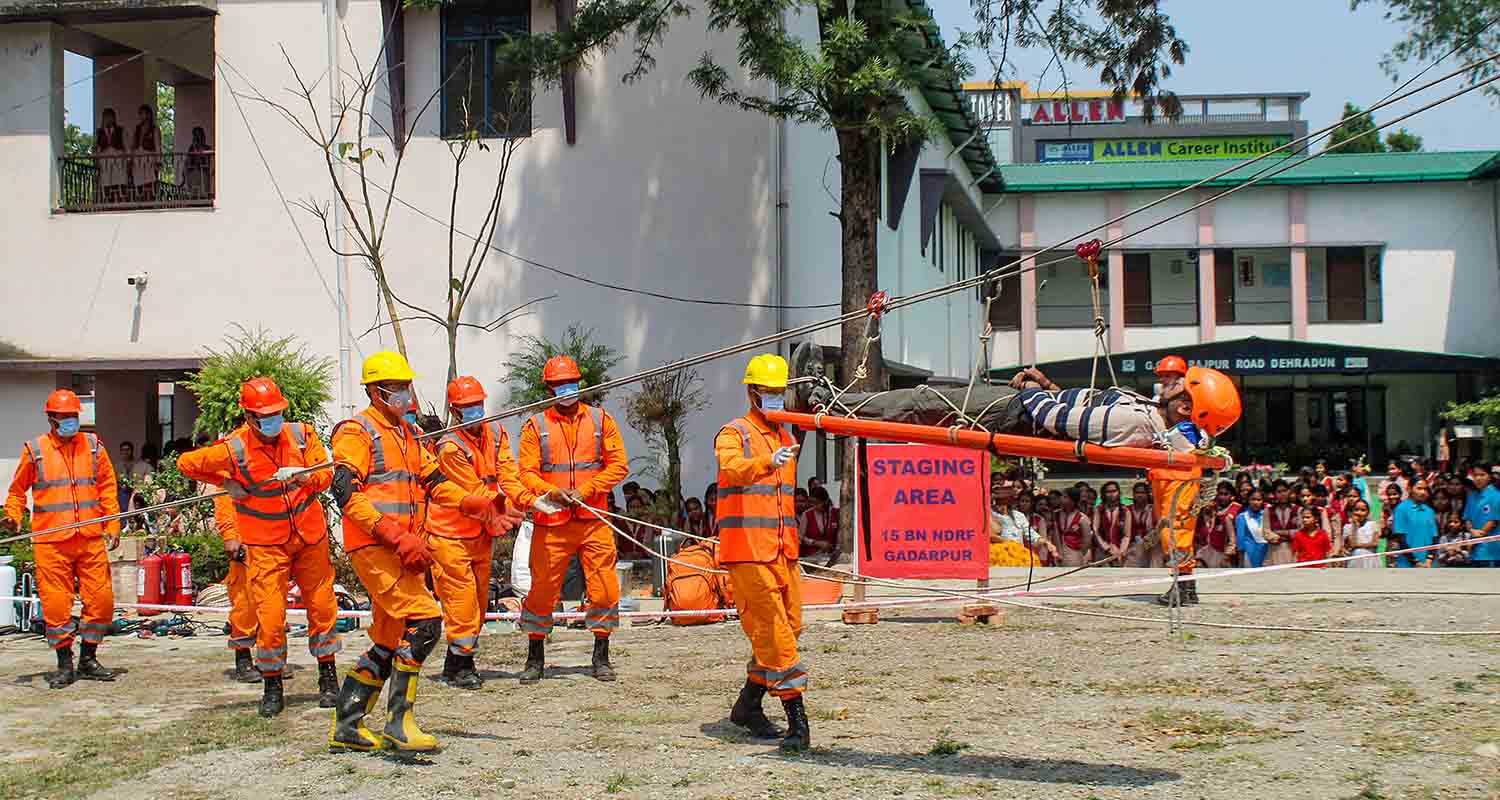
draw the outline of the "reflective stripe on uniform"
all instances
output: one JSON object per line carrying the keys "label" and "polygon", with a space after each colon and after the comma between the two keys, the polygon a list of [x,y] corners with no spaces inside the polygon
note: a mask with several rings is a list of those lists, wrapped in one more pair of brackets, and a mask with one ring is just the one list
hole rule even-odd
{"label": "reflective stripe on uniform", "polygon": [[256,647],[254,651],[254,663],[257,669],[263,673],[278,673],[285,669],[287,658],[287,648],[283,646],[275,649],[268,649]]}
{"label": "reflective stripe on uniform", "polygon": [[100,501],[92,499],[66,503],[33,504],[33,513],[45,513],[66,511],[75,509],[92,508],[96,508],[100,506]]}
{"label": "reflective stripe on uniform", "polygon": [[589,406],[590,417],[594,423],[595,453],[595,460],[588,462],[576,462],[564,465],[552,463],[549,441],[550,433],[544,413],[536,414],[531,420],[538,430],[540,455],[540,472],[567,471],[575,469],[588,469],[599,470],[603,468],[603,415],[600,409]]}
{"label": "reflective stripe on uniform", "polygon": [[[371,475],[386,472],[386,468],[383,448],[381,442],[381,433],[369,420],[362,415],[354,417],[371,438],[372,448],[372,462],[370,470]],[[366,483],[370,482],[368,477]]]}
{"label": "reflective stripe on uniform", "polygon": [[228,648],[236,650],[246,650],[252,647],[257,639],[253,634],[241,637],[230,637],[228,640]]}
{"label": "reflective stripe on uniform", "polygon": [[356,663],[356,668],[364,670],[369,674],[383,680],[389,675],[393,651],[378,645],[372,645],[368,651],[361,653]]}
{"label": "reflective stripe on uniform", "polygon": [[71,486],[92,486],[96,484],[95,478],[90,477],[82,477],[75,480],[65,479],[60,479],[38,480],[33,483],[32,489],[46,489],[70,487]]}
{"label": "reflective stripe on uniform", "polygon": [[77,625],[72,620],[61,626],[46,626],[45,635],[49,645],[55,646],[60,643],[65,643],[71,640],[77,631]]}
{"label": "reflective stripe on uniform", "polygon": [[768,669],[764,670],[767,685],[774,690],[805,689],[808,683],[808,677],[804,664],[800,661],[792,667],[786,670],[774,670]]}
{"label": "reflective stripe on uniform", "polygon": [[721,530],[727,528],[748,528],[773,529],[781,526],[796,527],[797,523],[795,517],[751,516],[738,516],[736,517],[726,517],[719,520],[719,526]]}
{"label": "reflective stripe on uniform", "polygon": [[383,514],[394,514],[399,515],[412,516],[416,514],[417,508],[416,504],[406,503],[382,502],[373,502],[372,505],[376,510]]}
{"label": "reflective stripe on uniform", "polygon": [[316,657],[321,657],[335,654],[342,649],[341,639],[335,631],[332,630],[309,636],[308,645],[310,654]]}
{"label": "reflective stripe on uniform", "polygon": [[753,453],[751,448],[750,431],[748,427],[739,419],[735,419],[729,423],[727,427],[731,427],[739,433],[742,443],[743,457],[748,459],[753,457]]}
{"label": "reflective stripe on uniform", "polygon": [[553,619],[552,614],[540,615],[535,614],[523,607],[520,620],[522,629],[527,633],[549,633],[553,626]]}
{"label": "reflective stripe on uniform", "polygon": [[717,491],[717,498],[721,499],[726,496],[752,495],[759,496],[769,496],[776,495],[778,491],[789,493],[794,493],[796,488],[792,485],[783,483],[778,485],[756,484],[745,486],[738,486],[720,487]]}
{"label": "reflective stripe on uniform", "polygon": [[101,643],[110,630],[110,625],[100,623],[84,622],[79,625],[80,636],[85,643],[94,644]]}
{"label": "reflective stripe on uniform", "polygon": [[238,474],[234,479],[244,493],[249,496],[260,498],[274,498],[281,497],[285,492],[285,488],[281,486],[274,488],[265,488],[272,483],[280,483],[274,480],[263,482],[254,481],[251,477],[247,451],[238,435],[235,435],[226,440],[235,462]]}
{"label": "reflective stripe on uniform", "polygon": [[458,637],[449,643],[449,652],[455,655],[464,656],[472,654],[476,648],[478,640],[477,636]]}
{"label": "reflective stripe on uniform", "polygon": [[585,626],[591,629],[601,629],[612,630],[618,628],[620,619],[618,606],[607,608],[597,609],[591,608],[586,611],[585,618]]}

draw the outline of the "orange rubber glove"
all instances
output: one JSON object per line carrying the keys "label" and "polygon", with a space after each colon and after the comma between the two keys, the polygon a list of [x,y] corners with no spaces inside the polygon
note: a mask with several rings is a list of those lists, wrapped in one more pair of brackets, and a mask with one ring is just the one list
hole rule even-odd
{"label": "orange rubber glove", "polygon": [[462,498],[458,507],[460,512],[466,516],[476,518],[482,517],[492,505],[489,499],[479,494],[472,494]]}

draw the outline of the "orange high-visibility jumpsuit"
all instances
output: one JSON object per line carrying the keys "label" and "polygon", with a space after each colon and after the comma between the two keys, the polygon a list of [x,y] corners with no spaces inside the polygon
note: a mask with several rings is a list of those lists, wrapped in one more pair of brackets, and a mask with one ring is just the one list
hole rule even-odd
{"label": "orange high-visibility jumpsuit", "polygon": [[365,672],[370,683],[381,684],[387,679],[392,658],[401,670],[416,672],[423,661],[413,652],[409,636],[409,621],[440,619],[440,607],[426,586],[425,572],[405,571],[396,551],[375,538],[371,530],[383,517],[397,522],[405,531],[421,536],[428,501],[422,481],[437,469],[432,455],[416,440],[417,430],[403,420],[390,418],[382,411],[371,406],[335,428],[332,438],[334,463],[351,471],[357,480],[355,489],[343,508],[342,524],[345,549],[369,596],[372,608],[371,649],[360,657],[356,669]]}
{"label": "orange high-visibility jumpsuit", "polygon": [[443,435],[436,446],[437,467],[441,478],[432,484],[426,530],[433,559],[432,578],[442,609],[446,636],[451,654],[465,656],[474,654],[488,604],[494,535],[486,528],[483,520],[462,514],[458,507],[465,497],[476,496],[491,504],[502,493],[511,498],[519,491],[518,470],[505,429],[496,421],[490,421],[476,435],[464,429]]}
{"label": "orange high-visibility jumpsuit", "polygon": [[[231,606],[228,616],[229,633],[228,648],[237,651],[248,651],[255,645],[258,628],[258,620],[254,603],[249,587],[248,571],[244,562],[234,559],[231,554],[228,570],[224,582]],[[232,502],[227,495],[217,495],[213,501],[216,526],[225,542],[237,540],[239,536],[235,523],[235,515]]]}
{"label": "orange high-visibility jumpsuit", "polygon": [[1196,566],[1194,539],[1197,521],[1191,509],[1198,495],[1201,468],[1156,468],[1148,471],[1148,479],[1152,488],[1153,503],[1160,532],[1161,549],[1168,567],[1175,563],[1180,574],[1191,574]]}
{"label": "orange high-visibility jumpsuit", "polygon": [[257,616],[255,665],[264,677],[279,677],[287,667],[286,598],[290,579],[297,579],[307,611],[309,652],[320,661],[331,661],[343,645],[335,629],[338,610],[333,588],[334,575],[326,539],[329,526],[317,496],[332,484],[331,472],[325,469],[303,475],[300,483],[275,481],[274,474],[280,467],[306,467],[326,463],[328,453],[310,424],[286,423],[274,443],[265,443],[244,424],[215,444],[180,455],[176,466],[189,479],[211,482],[217,478],[229,493],[234,510],[236,530],[248,553],[244,567],[251,603]]}
{"label": "orange high-visibility jumpsuit", "polygon": [[777,449],[794,444],[788,431],[767,421],[757,409],[748,414],[727,424],[716,436],[715,447],[718,462],[717,511],[720,563],[729,571],[742,628],[751,642],[753,657],[746,668],[750,682],[765,686],[772,695],[784,700],[800,696],[808,685],[808,675],[796,645],[803,626],[800,577],[798,528],[795,511],[796,458],[777,469],[770,460]]}
{"label": "orange high-visibility jumpsuit", "polygon": [[[25,444],[5,502],[5,515],[19,527],[31,493],[33,531],[119,514],[116,475],[97,435],[81,432],[65,439],[50,432]],[[41,601],[48,645],[55,650],[70,648],[77,634],[85,644],[98,645],[109,630],[113,615],[114,599],[105,536],[119,537],[120,523],[116,520],[36,536],[33,540],[37,587]],[[80,624],[75,627],[72,618],[75,580],[83,608]]]}
{"label": "orange high-visibility jumpsuit", "polygon": [[[572,415],[561,414],[555,407],[529,418],[522,428],[518,455],[519,479],[523,489],[514,500],[520,507],[530,508],[537,498],[556,488],[575,488],[590,507],[607,508],[607,494],[629,474],[628,457],[616,423],[608,413],[580,402]],[[523,604],[521,626],[531,639],[544,639],[553,627],[553,610],[560,597],[564,575],[573,556],[579,556],[589,602],[584,621],[597,638],[606,638],[618,627],[620,587],[616,570],[616,547],[613,530],[591,512],[576,507],[552,514],[535,513],[530,558],[532,585]]]}

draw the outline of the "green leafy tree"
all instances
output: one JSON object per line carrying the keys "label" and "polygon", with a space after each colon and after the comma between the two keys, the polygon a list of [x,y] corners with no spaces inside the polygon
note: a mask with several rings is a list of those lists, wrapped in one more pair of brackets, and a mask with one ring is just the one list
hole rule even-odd
{"label": "green leafy tree", "polygon": [[[524,405],[547,399],[550,395],[542,378],[543,367],[548,359],[558,355],[569,355],[578,363],[583,386],[597,385],[609,380],[608,371],[624,359],[611,347],[593,340],[593,329],[584,329],[577,323],[568,327],[559,341],[555,342],[541,337],[527,335],[520,337],[521,349],[508,358],[502,365],[509,374],[508,384],[511,404]],[[597,404],[604,402],[603,394],[590,395],[589,402]]]}
{"label": "green leafy tree", "polygon": [[1402,128],[1387,134],[1385,141],[1385,148],[1391,152],[1414,152],[1421,151],[1423,147],[1422,137],[1411,133],[1406,128]]}
{"label": "green leafy tree", "polygon": [[[1500,4],[1496,0],[1350,0],[1351,11],[1370,5],[1384,7],[1383,18],[1401,24],[1407,36],[1393,46],[1382,59],[1381,66],[1393,79],[1401,79],[1403,65],[1418,63],[1424,64],[1455,51],[1466,61],[1476,56],[1493,53],[1500,49]],[[1472,69],[1467,77],[1472,84],[1495,75],[1500,68],[1495,61],[1487,61]],[[1482,90],[1494,101],[1500,101],[1500,91],[1492,84]]]}
{"label": "green leafy tree", "polygon": [[1386,146],[1381,140],[1372,116],[1353,103],[1345,102],[1341,125],[1334,130],[1328,141],[1328,148],[1332,149],[1337,145],[1336,153],[1374,153],[1385,152]]}
{"label": "green leafy tree", "polygon": [[92,154],[94,145],[94,138],[92,134],[86,133],[77,125],[73,123],[67,123],[64,128],[64,140],[63,145],[65,157],[73,158],[84,157]]}
{"label": "green leafy tree", "polygon": [[160,151],[164,153],[175,152],[175,87],[168,84],[156,83],[156,122],[161,134]]}
{"label": "green leafy tree", "polygon": [[199,370],[191,375],[183,384],[196,396],[199,410],[193,433],[215,436],[227,433],[242,424],[243,413],[239,405],[240,386],[248,379],[260,376],[270,377],[278,384],[290,405],[284,415],[289,421],[310,422],[326,422],[325,406],[332,401],[333,363],[331,359],[312,355],[292,336],[277,338],[262,330],[250,331],[239,327],[236,333],[226,338],[223,348],[219,350],[210,349]]}
{"label": "green leafy tree", "polygon": [[687,438],[687,425],[691,416],[707,407],[708,401],[701,376],[695,369],[686,369],[653,376],[642,381],[639,389],[627,400],[626,409],[628,423],[642,434],[651,448],[655,463],[654,470],[660,470],[660,484],[667,494],[665,505],[675,514],[683,499],[681,449]]}
{"label": "green leafy tree", "polygon": [[1452,422],[1481,424],[1484,428],[1486,440],[1491,445],[1500,444],[1500,392],[1466,403],[1450,403],[1448,409],[1440,414],[1443,418]]}

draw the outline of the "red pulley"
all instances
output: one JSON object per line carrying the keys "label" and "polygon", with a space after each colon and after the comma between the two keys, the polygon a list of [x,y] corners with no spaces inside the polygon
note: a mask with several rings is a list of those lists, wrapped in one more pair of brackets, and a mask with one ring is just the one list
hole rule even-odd
{"label": "red pulley", "polygon": [[[137,588],[137,602],[143,604],[163,604],[164,590],[164,558],[155,552],[142,557],[139,564]],[[156,609],[141,609],[138,613],[142,615],[154,615],[162,612]]]}

